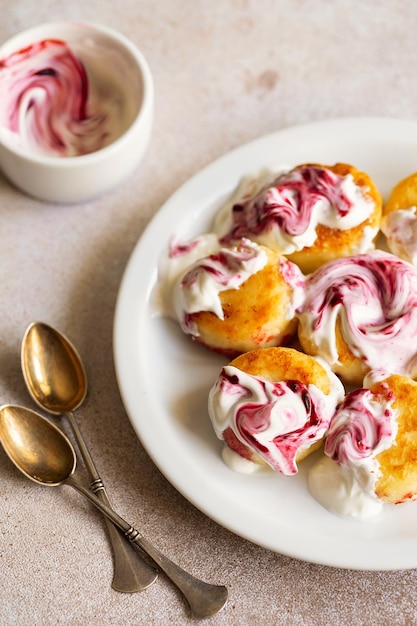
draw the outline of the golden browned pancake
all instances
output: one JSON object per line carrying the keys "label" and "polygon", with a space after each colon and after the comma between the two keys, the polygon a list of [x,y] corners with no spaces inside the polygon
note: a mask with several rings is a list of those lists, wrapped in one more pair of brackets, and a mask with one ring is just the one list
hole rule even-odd
{"label": "golden browned pancake", "polygon": [[324,394],[329,395],[331,388],[331,384],[328,370],[315,359],[310,356],[292,348],[284,347],[275,347],[267,349],[256,350],[240,355],[228,363],[249,374],[261,377],[271,382],[281,381],[290,379],[297,380],[308,386],[312,384],[316,385]]}
{"label": "golden browned pancake", "polygon": [[406,209],[417,205],[417,172],[415,172],[398,182],[392,190],[388,199],[385,203],[383,209],[383,214],[386,215],[394,211],[402,209]]}
{"label": "golden browned pancake", "polygon": [[417,267],[417,171],[400,181],[392,190],[390,195],[383,209],[383,214],[381,222],[381,231],[385,236],[388,249],[394,254]]}
{"label": "golden browned pancake", "polygon": [[380,474],[375,486],[375,491],[378,497],[385,502],[396,504],[417,499],[417,383],[406,376],[392,375],[383,381],[375,384],[370,388],[373,392],[392,396],[393,400],[392,407],[395,413],[398,428],[394,443],[387,449],[379,453],[375,458],[379,465]]}
{"label": "golden browned pancake", "polygon": [[[260,270],[248,278],[239,288],[223,291],[219,295],[225,319],[220,319],[214,312],[202,311],[189,315],[190,322],[198,329],[195,340],[213,350],[232,357],[255,348],[282,345],[288,343],[296,332],[297,325],[293,304],[295,286],[290,279],[291,268],[287,260],[271,249],[262,246],[266,252],[268,259],[267,264]],[[298,273],[295,282],[299,280]]]}
{"label": "golden browned pancake", "polygon": [[298,265],[305,274],[311,273],[325,263],[333,259],[365,252],[371,247],[363,247],[363,242],[367,240],[367,232],[371,228],[374,232],[373,240],[377,236],[380,225],[382,213],[382,197],[371,177],[353,166],[345,163],[337,163],[332,166],[316,164],[307,164],[325,168],[340,176],[351,175],[356,185],[362,189],[365,197],[373,202],[373,211],[363,222],[352,228],[345,230],[330,228],[319,223],[316,229],[317,238],[313,245],[288,255],[289,259]]}
{"label": "golden browned pancake", "polygon": [[[344,395],[343,386],[333,373],[314,358],[292,348],[272,347],[248,352],[232,360],[227,368],[223,369],[210,395],[209,412],[218,434],[230,449],[246,459],[261,465],[269,464],[278,471],[289,475],[296,472],[296,464],[315,450],[321,445],[334,411]],[[246,441],[239,436],[242,425],[241,418],[244,422],[244,430],[249,433]],[[275,391],[267,392],[264,386],[266,382],[276,385]],[[236,370],[229,368],[236,368],[250,377],[236,375]],[[263,438],[262,431],[268,432],[267,441]],[[275,402],[277,414],[272,418]],[[255,443],[260,436],[260,444]]]}

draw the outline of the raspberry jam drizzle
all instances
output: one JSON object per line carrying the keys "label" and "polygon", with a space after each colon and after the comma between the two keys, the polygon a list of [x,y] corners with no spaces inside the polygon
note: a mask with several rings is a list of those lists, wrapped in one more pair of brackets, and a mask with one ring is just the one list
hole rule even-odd
{"label": "raspberry jam drizzle", "polygon": [[[279,176],[273,182],[266,185],[253,197],[244,199],[233,206],[232,211],[232,227],[224,239],[231,240],[244,236],[259,235],[276,227],[291,236],[299,236],[305,233],[313,221],[324,224],[334,219],[339,220],[339,227],[343,229],[343,221],[355,206],[356,199],[354,195],[348,191],[345,185],[346,177],[342,177],[323,167],[315,166],[302,166]],[[357,223],[361,223],[368,215],[362,215]]]}
{"label": "raspberry jam drizzle", "polygon": [[375,394],[370,389],[361,388],[347,394],[331,421],[325,445],[325,454],[338,463],[348,466],[374,456],[392,442],[394,434],[393,412],[390,405],[393,399],[392,393],[385,397]]}

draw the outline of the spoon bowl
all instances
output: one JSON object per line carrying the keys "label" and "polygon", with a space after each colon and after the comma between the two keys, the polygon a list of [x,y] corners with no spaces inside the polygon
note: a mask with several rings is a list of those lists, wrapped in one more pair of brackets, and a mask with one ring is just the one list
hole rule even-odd
{"label": "spoon bowl", "polygon": [[39,420],[36,414],[22,407],[6,405],[0,409],[0,434],[1,442],[6,453],[14,464],[26,477],[40,484],[51,486],[58,486],[64,483],[66,479],[74,473],[76,466],[76,460],[75,453],[71,444],[58,428],[43,418]]}
{"label": "spoon bowl", "polygon": [[164,572],[182,593],[191,608],[192,618],[202,618],[212,616],[223,608],[226,603],[228,594],[226,587],[203,582],[183,570],[158,551],[143,535],[121,517],[110,507],[72,478],[76,468],[76,456],[73,446],[61,430],[38,413],[17,405],[6,405],[0,408],[0,441],[6,453],[14,464],[26,477],[39,484],[53,487],[63,485],[71,486],[88,499],[108,518],[122,530],[127,539],[146,553]]}
{"label": "spoon bowl", "polygon": [[40,322],[36,322],[29,325],[24,337],[22,345],[22,370],[27,387],[34,401],[42,408],[54,415],[59,415],[74,411],[79,408],[86,398],[88,385],[86,373],[79,355],[72,344],[59,332],[47,324]]}

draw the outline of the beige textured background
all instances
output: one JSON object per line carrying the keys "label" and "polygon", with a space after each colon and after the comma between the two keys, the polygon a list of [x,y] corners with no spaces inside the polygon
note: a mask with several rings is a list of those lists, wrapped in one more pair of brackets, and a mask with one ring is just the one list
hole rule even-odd
{"label": "beige textured background", "polygon": [[[314,0],[158,0],[65,0],[0,0],[0,41],[39,21],[59,19],[95,20],[120,30],[141,47],[152,68],[156,92],[155,124],[151,143],[142,166],[123,186],[94,201],[72,207],[44,205],[17,192],[0,175],[0,402],[30,403],[21,378],[19,358],[20,341],[28,322],[38,319],[51,323],[71,337],[84,359],[90,382],[89,398],[79,415],[81,425],[116,506],[166,553],[204,579],[224,582],[230,588],[230,601],[224,612],[204,622],[211,626],[320,626],[409,625],[417,623],[417,571],[379,572],[344,571],[298,561],[264,550],[222,529],[187,502],[156,469],[139,442],[122,407],[113,371],[112,324],[118,289],[126,263],[146,224],[171,193],[204,165],[242,143],[290,125],[333,117],[372,115],[411,118],[417,115],[417,4],[412,0]],[[21,478],[4,455],[0,453],[0,623],[6,625],[173,625],[190,623],[185,606],[173,587],[162,578],[142,594],[120,595],[110,589],[112,562],[101,517],[72,490],[45,490]]]}

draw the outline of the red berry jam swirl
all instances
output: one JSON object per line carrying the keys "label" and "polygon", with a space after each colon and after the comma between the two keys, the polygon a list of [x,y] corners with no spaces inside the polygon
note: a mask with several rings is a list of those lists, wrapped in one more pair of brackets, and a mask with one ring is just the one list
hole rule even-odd
{"label": "red berry jam swirl", "polygon": [[358,389],[349,393],[338,409],[331,421],[325,445],[325,454],[338,463],[348,466],[359,463],[364,460],[374,456],[392,443],[395,432],[394,414],[391,405],[393,400],[392,396],[383,396],[379,394],[374,394],[370,389]]}
{"label": "red berry jam swirl", "polygon": [[91,106],[89,80],[84,65],[72,52],[66,43],[59,40],[47,39],[31,45],[0,60],[0,126],[14,134],[18,139],[18,144],[44,154],[59,156],[76,156],[96,151],[108,144],[108,113],[105,105]]}
{"label": "red berry jam swirl", "polygon": [[261,378],[247,374],[232,366],[226,366],[222,370],[209,396],[209,412],[215,431],[220,438],[224,438],[226,432],[230,428],[238,439],[276,471],[286,475],[292,475],[298,472],[296,458],[299,451],[308,447],[323,436],[328,427],[329,422],[335,408],[335,404],[330,407],[324,400],[325,396],[314,386],[307,387],[298,380],[287,380],[279,382],[270,382]]}
{"label": "red berry jam swirl", "polygon": [[[251,198],[235,203],[232,209],[232,226],[223,239],[228,240],[235,239],[243,236],[255,238],[276,229],[282,232],[284,237],[300,237],[306,234],[307,240],[303,238],[298,248],[313,244],[315,237],[315,229],[318,223],[343,230],[359,224],[366,220],[372,209],[372,204],[354,183],[351,175],[343,176],[338,175],[326,168],[314,165],[309,166],[301,166],[279,176],[273,182],[266,185]],[[360,210],[356,210],[360,202]]]}

